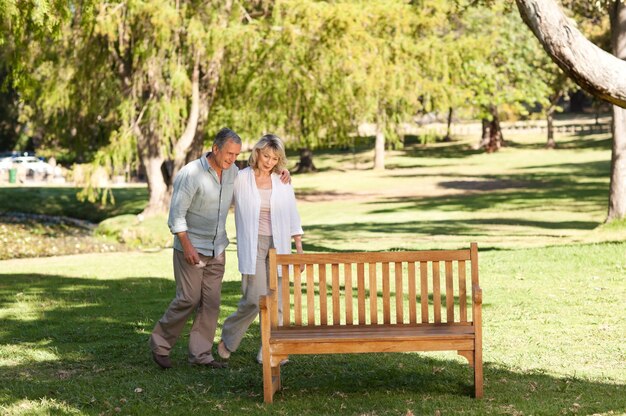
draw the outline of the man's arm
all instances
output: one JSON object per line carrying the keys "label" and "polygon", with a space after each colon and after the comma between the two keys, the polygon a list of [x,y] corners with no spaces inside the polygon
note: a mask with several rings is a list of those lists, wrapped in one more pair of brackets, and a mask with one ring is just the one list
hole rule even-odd
{"label": "man's arm", "polygon": [[280,179],[282,183],[286,184],[290,184],[291,182],[291,178],[290,173],[287,169],[283,169],[280,173]]}

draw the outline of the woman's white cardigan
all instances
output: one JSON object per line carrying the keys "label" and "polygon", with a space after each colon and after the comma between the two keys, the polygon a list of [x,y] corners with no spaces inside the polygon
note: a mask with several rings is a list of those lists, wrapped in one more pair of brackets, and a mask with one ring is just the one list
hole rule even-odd
{"label": "woman's white cardigan", "polygon": [[[235,217],[239,273],[252,275],[256,274],[256,262],[258,242],[259,223],[261,200],[255,181],[254,170],[249,167],[239,171],[234,187]],[[278,254],[291,254],[291,244],[292,236],[303,234],[300,217],[297,210],[295,196],[293,188],[290,184],[283,184],[276,173],[271,174],[272,190],[270,200],[271,223],[274,245]]]}

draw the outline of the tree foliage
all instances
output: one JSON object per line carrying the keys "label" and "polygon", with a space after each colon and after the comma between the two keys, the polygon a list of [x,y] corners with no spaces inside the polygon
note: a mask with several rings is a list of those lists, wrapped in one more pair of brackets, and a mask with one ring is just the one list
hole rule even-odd
{"label": "tree foliage", "polygon": [[[377,125],[377,156],[386,146],[400,143],[397,126],[421,112],[447,113],[449,108],[467,108],[477,117],[494,118],[501,114],[525,115],[534,105],[548,106],[557,86],[559,72],[526,34],[509,1],[437,0],[347,0],[325,1],[304,0],[112,1],[30,1],[0,0],[2,54],[9,57],[12,84],[18,93],[19,116],[31,135],[50,148],[67,149],[68,158],[95,162],[111,175],[143,170],[151,193],[147,213],[167,210],[172,177],[185,162],[199,155],[214,130],[228,124],[250,142],[269,130],[279,134],[296,147],[349,146],[360,125],[367,122]],[[93,198],[107,195],[88,185],[85,195]]]}

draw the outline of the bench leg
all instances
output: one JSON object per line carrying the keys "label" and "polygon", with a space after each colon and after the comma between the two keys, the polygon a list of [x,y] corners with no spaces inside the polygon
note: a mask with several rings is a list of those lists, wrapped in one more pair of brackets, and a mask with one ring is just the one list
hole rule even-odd
{"label": "bench leg", "polygon": [[475,394],[475,398],[483,398],[483,368],[482,355],[482,351],[483,350],[479,349],[474,352],[474,372]]}
{"label": "bench leg", "polygon": [[273,401],[274,388],[273,383],[273,373],[270,362],[269,351],[264,351],[263,367],[263,378],[264,400],[265,403],[272,403]]}
{"label": "bench leg", "polygon": [[280,370],[280,365],[276,365],[278,366],[272,367],[273,387],[274,392],[275,392],[282,389],[282,384]]}
{"label": "bench leg", "polygon": [[282,388],[281,373],[280,362],[288,356],[282,356],[271,355],[269,348],[263,350],[263,375],[264,397],[264,403],[272,403],[274,393]]}

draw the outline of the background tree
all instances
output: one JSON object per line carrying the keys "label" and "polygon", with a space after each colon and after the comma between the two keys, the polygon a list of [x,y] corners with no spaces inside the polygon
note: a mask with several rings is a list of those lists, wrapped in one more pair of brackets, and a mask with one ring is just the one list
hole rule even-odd
{"label": "background tree", "polygon": [[501,115],[517,116],[529,114],[529,109],[538,104],[545,104],[550,93],[549,85],[538,74],[543,54],[534,42],[530,41],[522,27],[519,16],[511,11],[506,2],[497,1],[487,6],[472,7],[464,10],[462,19],[458,21],[455,30],[462,33],[462,42],[459,46],[462,64],[460,68],[462,75],[460,79],[462,89],[468,91],[469,98],[466,104],[475,109],[477,117],[483,120],[483,134],[478,147],[483,148],[490,152],[498,150],[504,143],[500,123]]}

